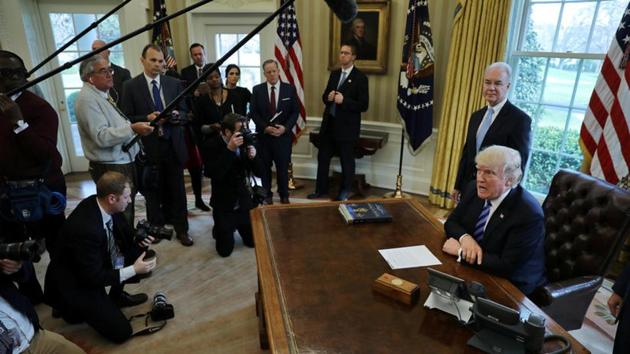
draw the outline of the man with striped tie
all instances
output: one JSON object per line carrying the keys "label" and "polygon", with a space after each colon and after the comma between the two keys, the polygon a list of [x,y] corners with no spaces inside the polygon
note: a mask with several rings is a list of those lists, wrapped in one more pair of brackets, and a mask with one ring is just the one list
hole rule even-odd
{"label": "man with striped tie", "polygon": [[462,199],[444,224],[447,239],[443,247],[444,252],[458,257],[459,261],[488,272],[508,279],[526,295],[531,294],[535,288],[546,283],[544,257],[544,215],[539,203],[529,192],[519,185],[522,174],[521,157],[518,151],[504,146],[493,145],[482,150],[476,157],[476,181],[472,181],[465,186]]}
{"label": "man with striped tie", "polygon": [[475,179],[475,157],[480,150],[487,146],[496,145],[506,146],[515,149],[520,153],[523,171],[526,167],[530,151],[531,139],[531,117],[507,100],[507,96],[511,83],[511,67],[505,62],[496,62],[487,67],[484,74],[483,89],[483,95],[487,105],[471,115],[468,126],[467,134],[459,165],[454,189],[450,196],[457,202],[467,183]]}

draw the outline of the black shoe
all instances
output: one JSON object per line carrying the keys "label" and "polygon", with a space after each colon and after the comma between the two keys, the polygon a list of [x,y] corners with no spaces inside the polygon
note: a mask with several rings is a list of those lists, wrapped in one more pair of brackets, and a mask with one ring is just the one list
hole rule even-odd
{"label": "black shoe", "polygon": [[350,195],[351,194],[347,191],[343,190],[339,192],[339,193],[335,199],[337,201],[346,201],[349,199]]}
{"label": "black shoe", "polygon": [[281,204],[290,204],[290,201],[288,197],[281,197],[280,200]]}
{"label": "black shoe", "polygon": [[118,298],[112,299],[117,306],[121,307],[127,307],[136,306],[145,302],[149,299],[146,293],[140,293],[132,295],[124,291],[123,291]]}
{"label": "black shoe", "polygon": [[329,197],[327,193],[323,193],[315,192],[307,195],[307,199],[328,199]]}
{"label": "black shoe", "polygon": [[193,241],[192,237],[186,232],[182,232],[184,233],[177,233],[177,238],[180,242],[183,245],[189,247],[187,246],[192,246],[194,242]]}
{"label": "black shoe", "polygon": [[201,199],[197,199],[195,203],[195,207],[203,211],[207,211],[206,212],[211,210],[210,207],[205,204]]}
{"label": "black shoe", "polygon": [[273,198],[271,197],[266,197],[264,200],[263,204],[266,205],[273,205]]}

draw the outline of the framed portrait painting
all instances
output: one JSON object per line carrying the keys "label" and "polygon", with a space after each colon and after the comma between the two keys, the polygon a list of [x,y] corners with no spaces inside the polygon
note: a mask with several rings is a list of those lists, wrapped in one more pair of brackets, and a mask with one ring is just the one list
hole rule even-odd
{"label": "framed portrait painting", "polygon": [[358,14],[353,20],[347,23],[342,23],[331,11],[329,70],[332,70],[336,68],[338,60],[338,54],[341,43],[346,43],[354,45],[357,51],[357,57],[355,63],[359,69],[366,73],[372,73],[381,74],[386,72],[387,64],[390,0],[357,0]]}

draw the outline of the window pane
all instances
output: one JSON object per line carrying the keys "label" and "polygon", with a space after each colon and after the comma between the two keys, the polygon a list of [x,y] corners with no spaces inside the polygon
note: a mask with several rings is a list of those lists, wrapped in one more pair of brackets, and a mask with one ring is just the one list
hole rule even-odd
{"label": "window pane", "polygon": [[[77,33],[83,30],[93,23],[96,19],[94,14],[74,14],[73,17],[75,22],[75,26]],[[96,31],[92,30],[78,40],[79,50],[90,51],[92,42],[97,38]]]}
{"label": "window pane", "polygon": [[544,105],[540,116],[536,117],[536,125],[534,135],[534,139],[533,148],[538,149],[543,149],[549,151],[553,151],[557,152],[561,151],[562,138],[568,113],[568,109],[545,106]]}
{"label": "window pane", "polygon": [[596,6],[596,2],[583,2],[579,3],[568,3],[564,5],[562,20],[555,50],[557,52],[585,52],[592,21]]}
{"label": "window pane", "polygon": [[[596,18],[594,30],[591,42],[589,46],[588,52],[593,53],[606,53],[623,15],[623,10],[628,3],[627,0],[613,0],[611,1],[602,1]],[[627,22],[626,25],[630,25]]]}
{"label": "window pane", "polygon": [[[56,48],[59,48],[66,43],[75,35],[72,17],[70,14],[56,13],[52,13],[49,15],[50,19]],[[77,50],[76,42],[75,42],[66,49],[71,50]]]}
{"label": "window pane", "polygon": [[562,152],[571,155],[581,155],[581,151],[579,147],[579,134],[584,117],[586,111],[582,110],[573,110],[571,113],[567,129],[564,146],[563,147]]}
{"label": "window pane", "polygon": [[[574,170],[579,170],[583,159],[582,155],[577,155],[573,156],[562,156],[560,159],[560,163],[559,168],[569,169]],[[554,174],[555,176],[555,171]]]}
{"label": "window pane", "polygon": [[120,66],[125,67],[124,58],[124,56],[122,52],[116,51],[115,52],[111,52],[110,57],[110,61]]}
{"label": "window pane", "polygon": [[[217,34],[218,39],[217,43],[218,53],[217,57],[219,58],[221,57],[236,45],[237,41],[237,34]],[[229,62],[237,62],[237,58],[233,54],[230,58]]]}
{"label": "window pane", "polygon": [[[97,37],[102,40],[109,43],[117,39],[121,36],[118,16],[114,14],[99,24]],[[123,45],[119,44],[109,49],[115,51],[122,51],[122,46]]]}
{"label": "window pane", "polygon": [[600,60],[584,60],[582,66],[582,70],[578,84],[575,100],[573,106],[580,108],[586,108],[591,96],[601,69],[602,61]]}
{"label": "window pane", "polygon": [[522,46],[522,50],[529,51],[551,51],[558,20],[560,9],[560,4],[556,3],[552,4],[531,4],[529,14],[524,40]]}
{"label": "window pane", "polygon": [[516,67],[517,69],[515,82],[516,84],[511,97],[516,100],[530,102],[538,102],[542,88],[545,66],[548,59],[532,57],[522,57],[518,59]]}
{"label": "window pane", "polygon": [[[66,70],[62,72],[62,81],[64,88],[80,88],[83,84],[80,78],[79,69],[79,63]],[[78,57],[76,52],[61,52],[58,58],[61,64],[68,62],[77,58]]]}
{"label": "window pane", "polygon": [[547,152],[534,150],[531,155],[530,160],[531,158],[529,169],[527,173],[527,178],[525,184],[526,189],[545,194],[547,193],[552,178],[556,172],[556,164],[558,160],[558,156],[553,152]]}
{"label": "window pane", "polygon": [[241,67],[241,77],[239,85],[247,88],[252,91],[253,86],[261,82],[260,70],[258,67],[254,68],[248,67]]}
{"label": "window pane", "polygon": [[240,58],[240,65],[246,65],[254,66],[260,64],[260,48],[259,37],[260,36],[256,35],[249,41],[239,50]]}
{"label": "window pane", "polygon": [[561,59],[555,58],[550,60],[549,68],[545,84],[544,91],[543,102],[569,106],[570,104],[575,82],[579,60],[575,59]]}

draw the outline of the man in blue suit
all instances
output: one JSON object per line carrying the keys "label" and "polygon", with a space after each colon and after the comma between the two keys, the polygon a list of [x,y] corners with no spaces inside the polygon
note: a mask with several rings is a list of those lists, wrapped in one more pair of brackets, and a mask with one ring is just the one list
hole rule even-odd
{"label": "man in blue suit", "polygon": [[271,164],[275,162],[278,188],[277,190],[282,204],[289,204],[288,183],[288,169],[292,148],[292,130],[297,120],[299,110],[296,91],[294,86],[279,81],[279,66],[275,60],[270,59],[262,63],[266,82],[255,86],[251,97],[250,114],[256,125],[256,130],[258,134],[258,147],[264,166],[262,172],[262,184],[267,192],[266,204],[272,204],[271,179]]}
{"label": "man in blue suit", "polygon": [[476,180],[469,183],[464,190],[462,199],[447,220],[444,226],[447,239],[442,250],[449,254],[458,256],[460,261],[488,272],[508,279],[526,295],[531,294],[535,288],[545,283],[544,244],[544,215],[539,203],[529,192],[519,185],[522,174],[520,153],[515,150],[507,147],[495,145],[482,150],[476,157]]}

